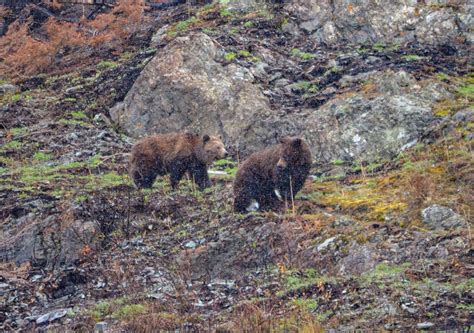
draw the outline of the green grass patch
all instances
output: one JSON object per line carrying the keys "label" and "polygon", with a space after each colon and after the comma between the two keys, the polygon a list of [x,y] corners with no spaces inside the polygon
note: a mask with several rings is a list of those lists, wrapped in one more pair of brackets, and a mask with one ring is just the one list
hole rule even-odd
{"label": "green grass patch", "polygon": [[219,11],[220,16],[224,18],[229,18],[233,16],[233,14],[226,8],[221,8]]}
{"label": "green grass patch", "polygon": [[112,313],[112,318],[121,320],[124,319],[130,319],[136,316],[146,313],[147,309],[144,305],[140,304],[133,304],[129,305],[125,305],[121,307],[117,310]]}
{"label": "green grass patch", "polygon": [[72,118],[76,120],[88,120],[88,116],[82,111],[72,111],[71,114]]}
{"label": "green grass patch", "polygon": [[317,56],[316,55],[312,53],[304,52],[297,48],[295,48],[291,50],[291,54],[294,58],[295,57],[299,58],[303,60],[308,60],[313,59]]}
{"label": "green grass patch", "polygon": [[192,17],[188,19],[178,22],[175,26],[175,30],[178,32],[182,32],[187,30],[192,26],[200,22],[198,18],[196,17]]}
{"label": "green grass patch", "polygon": [[457,88],[457,92],[460,96],[465,97],[471,100],[473,100],[474,98],[474,85],[473,83],[469,83],[469,84],[462,86],[461,86]]}
{"label": "green grass patch", "polygon": [[408,55],[405,55],[401,57],[403,60],[408,61],[419,61],[425,58],[417,55],[411,54]]}
{"label": "green grass patch", "polygon": [[240,50],[238,54],[240,55],[238,56],[245,57],[252,57],[252,55],[249,51],[245,50]]}
{"label": "green grass patch", "polygon": [[228,52],[224,55],[224,59],[227,61],[231,61],[237,58],[237,54],[234,52]]}
{"label": "green grass patch", "polygon": [[97,64],[97,68],[100,70],[114,69],[114,68],[118,67],[118,63],[114,62],[115,61],[103,60]]}
{"label": "green grass patch", "polygon": [[248,21],[244,23],[243,22],[243,27],[246,28],[251,28],[255,25],[254,24],[252,21]]}
{"label": "green grass patch", "polygon": [[50,154],[43,152],[37,152],[33,155],[33,159],[37,161],[47,161],[51,160],[52,157],[51,154]]}
{"label": "green grass patch", "polygon": [[292,303],[299,308],[303,309],[310,312],[314,312],[317,308],[318,307],[318,303],[316,300],[312,299],[305,299],[300,298],[292,300]]}
{"label": "green grass patch", "polygon": [[23,135],[27,133],[28,133],[29,129],[26,127],[20,127],[16,128],[12,128],[8,131],[14,136],[18,136]]}
{"label": "green grass patch", "polygon": [[1,150],[6,151],[17,150],[21,148],[23,144],[22,142],[16,140],[12,140],[6,143],[1,146]]}

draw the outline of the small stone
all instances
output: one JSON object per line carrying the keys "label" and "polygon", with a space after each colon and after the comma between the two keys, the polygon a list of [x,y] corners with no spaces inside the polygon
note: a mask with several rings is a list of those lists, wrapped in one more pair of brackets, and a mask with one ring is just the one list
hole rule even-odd
{"label": "small stone", "polygon": [[411,314],[414,314],[418,312],[418,310],[405,304],[402,304],[401,308]]}
{"label": "small stone", "polygon": [[320,252],[326,249],[336,238],[337,237],[333,237],[326,239],[324,242],[319,245],[318,244],[317,250]]}
{"label": "small stone", "polygon": [[0,94],[13,93],[15,93],[19,91],[20,90],[19,87],[16,86],[11,84],[4,84],[0,85]]}
{"label": "small stone", "polygon": [[63,317],[67,314],[68,310],[66,309],[60,309],[55,311],[54,311],[40,316],[40,317],[36,319],[36,324],[39,325],[46,323],[51,322],[55,320],[59,319]]}
{"label": "small stone", "polygon": [[313,32],[320,28],[321,26],[321,21],[318,19],[312,19],[314,20],[307,21],[300,24],[300,28],[304,30],[309,33]]}
{"label": "small stone", "polygon": [[96,323],[94,331],[96,333],[102,333],[106,332],[108,324],[107,322],[100,322]]}
{"label": "small stone", "polygon": [[432,229],[451,229],[456,228],[461,226],[465,223],[462,217],[451,209],[436,204],[426,208],[422,212],[422,219],[425,224]]}
{"label": "small stone", "polygon": [[423,323],[418,323],[417,326],[418,329],[428,329],[434,326],[434,323],[428,322],[421,322]]}
{"label": "small stone", "polygon": [[196,242],[195,242],[191,240],[192,241],[188,241],[184,246],[188,248],[192,248],[192,249],[196,248],[197,245]]}

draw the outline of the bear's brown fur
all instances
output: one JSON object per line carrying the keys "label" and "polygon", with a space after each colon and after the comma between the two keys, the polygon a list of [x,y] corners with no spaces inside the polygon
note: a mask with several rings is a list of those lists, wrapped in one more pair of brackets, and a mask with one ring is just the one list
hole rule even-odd
{"label": "bear's brown fur", "polygon": [[288,199],[295,196],[298,191],[302,188],[310,170],[312,160],[311,153],[307,144],[303,139],[296,137],[287,137],[282,139],[280,143],[253,154],[247,159],[243,163],[239,168],[234,183],[234,208],[236,212],[245,212],[254,199],[258,202],[260,209],[265,210],[273,209],[277,208],[278,198],[276,191],[281,195],[282,199]]}
{"label": "bear's brown fur", "polygon": [[130,162],[130,175],[138,188],[151,188],[155,180],[158,175],[162,176],[169,173],[170,175],[171,186],[174,190],[183,176],[187,171],[201,190],[210,185],[210,183],[207,171],[209,165],[215,160],[223,158],[227,156],[227,152],[221,139],[217,137],[205,135],[201,136],[189,133],[171,133],[167,134],[153,135],[144,138],[135,144],[132,150]]}

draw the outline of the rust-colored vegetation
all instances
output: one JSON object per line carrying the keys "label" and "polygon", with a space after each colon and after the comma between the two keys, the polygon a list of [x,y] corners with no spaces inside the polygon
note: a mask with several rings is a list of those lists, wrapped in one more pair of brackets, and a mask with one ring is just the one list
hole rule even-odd
{"label": "rust-colored vegetation", "polygon": [[[8,31],[0,40],[0,70],[6,78],[16,81],[29,76],[58,71],[66,61],[69,67],[87,64],[93,56],[94,52],[105,52],[118,53],[124,50],[126,44],[135,33],[146,26],[145,5],[143,1],[133,0],[121,0],[113,9],[108,12],[100,14],[92,20],[83,19],[77,23],[63,22],[52,17],[45,22],[39,31],[31,31],[32,19],[28,18],[25,22],[18,20],[10,24]],[[0,11],[0,15],[7,16],[9,11],[2,7]]]}

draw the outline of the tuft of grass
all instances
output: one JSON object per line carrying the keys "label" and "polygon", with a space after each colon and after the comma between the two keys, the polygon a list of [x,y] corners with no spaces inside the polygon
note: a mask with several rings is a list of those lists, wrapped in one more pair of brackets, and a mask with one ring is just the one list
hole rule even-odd
{"label": "tuft of grass", "polygon": [[118,67],[118,63],[114,62],[115,61],[103,60],[97,64],[97,69],[102,70],[113,69],[117,67]]}
{"label": "tuft of grass", "polygon": [[29,129],[26,127],[19,127],[17,128],[12,128],[8,131],[14,136],[18,136],[23,135],[27,133]]}
{"label": "tuft of grass", "polygon": [[47,161],[51,159],[52,155],[44,152],[37,152],[33,155],[33,159],[37,161]]}
{"label": "tuft of grass", "polygon": [[219,12],[220,16],[224,18],[229,18],[233,16],[233,14],[226,8],[221,8]]}
{"label": "tuft of grass", "polygon": [[19,141],[15,140],[12,140],[6,143],[1,146],[1,150],[5,151],[9,151],[13,150],[14,151],[18,150],[22,147],[23,143]]}
{"label": "tuft of grass", "polygon": [[372,47],[375,51],[380,52],[384,51],[386,49],[386,45],[383,43],[374,43]]}
{"label": "tuft of grass", "polygon": [[145,306],[141,304],[133,304],[129,305],[125,305],[121,307],[117,310],[112,313],[112,318],[121,320],[124,319],[131,319],[136,316],[146,313],[147,310]]}
{"label": "tuft of grass", "polygon": [[301,58],[299,59],[306,60],[310,60],[315,58],[316,56],[316,55],[312,53],[304,52],[297,48],[295,48],[291,50],[291,55],[294,57]]}
{"label": "tuft of grass", "polygon": [[188,30],[191,26],[195,25],[200,22],[198,18],[193,16],[194,17],[189,18],[189,19],[178,22],[175,26],[175,30],[178,32],[182,32]]}
{"label": "tuft of grass", "polygon": [[251,28],[255,25],[254,24],[252,21],[248,21],[244,23],[243,22],[243,27],[246,28]]}
{"label": "tuft of grass", "polygon": [[88,116],[82,111],[72,111],[71,114],[72,118],[78,120],[88,120]]}
{"label": "tuft of grass", "polygon": [[297,298],[299,299],[294,299],[292,302],[294,305],[305,310],[309,312],[313,312],[317,309],[318,305],[318,303],[316,300],[312,299],[305,299]]}
{"label": "tuft of grass", "polygon": [[425,58],[417,55],[411,54],[408,55],[405,55],[401,57],[403,60],[408,61],[419,61]]}

